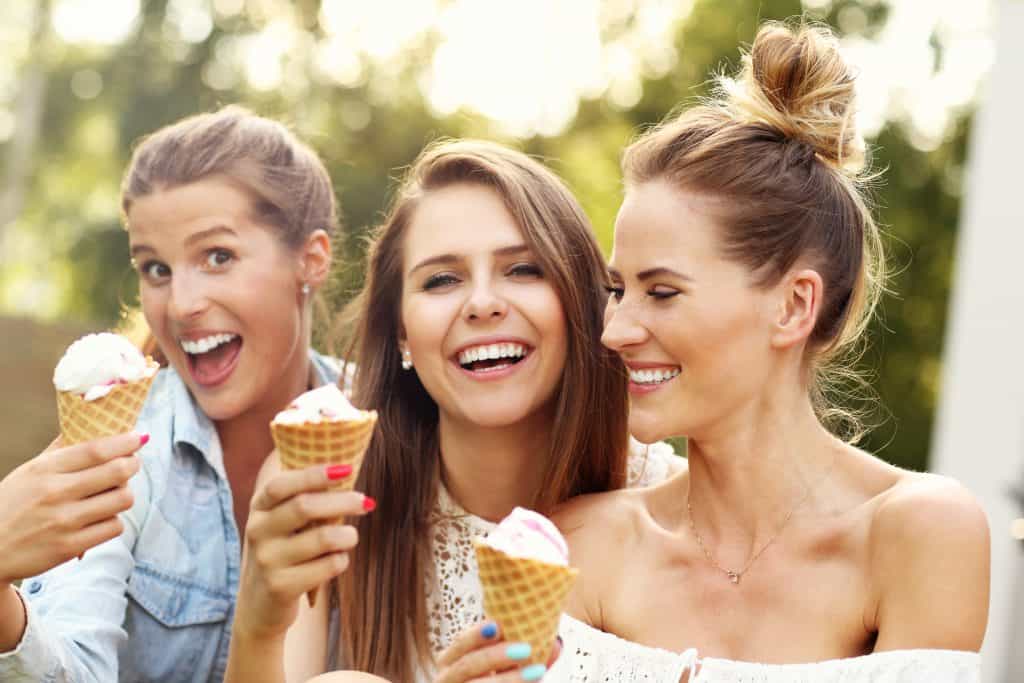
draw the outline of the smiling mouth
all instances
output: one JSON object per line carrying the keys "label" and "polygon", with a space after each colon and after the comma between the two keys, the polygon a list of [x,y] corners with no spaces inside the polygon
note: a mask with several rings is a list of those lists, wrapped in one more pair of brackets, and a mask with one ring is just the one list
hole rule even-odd
{"label": "smiling mouth", "polygon": [[498,371],[515,365],[526,359],[534,351],[531,347],[517,343],[500,343],[467,348],[458,353],[455,359],[459,366],[468,371],[476,373],[484,373]]}
{"label": "smiling mouth", "polygon": [[204,387],[210,387],[220,384],[230,376],[236,365],[243,342],[242,338],[237,334],[223,333],[208,336],[197,340],[180,340],[179,343],[186,356],[190,373],[197,384]]}

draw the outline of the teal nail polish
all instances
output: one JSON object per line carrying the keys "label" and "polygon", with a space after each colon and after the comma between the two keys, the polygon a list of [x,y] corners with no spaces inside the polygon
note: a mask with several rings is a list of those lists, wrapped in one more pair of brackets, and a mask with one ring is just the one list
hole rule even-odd
{"label": "teal nail polish", "polygon": [[523,660],[529,658],[532,649],[528,643],[516,643],[508,646],[506,650],[506,658],[513,660]]}
{"label": "teal nail polish", "polygon": [[523,681],[538,681],[547,671],[545,664],[534,664],[521,669],[521,677]]}

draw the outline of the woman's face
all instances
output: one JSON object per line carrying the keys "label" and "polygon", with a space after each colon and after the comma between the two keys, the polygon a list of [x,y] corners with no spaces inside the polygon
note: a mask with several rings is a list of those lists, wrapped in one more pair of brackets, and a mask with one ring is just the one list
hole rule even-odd
{"label": "woman's face", "polygon": [[429,192],[419,203],[404,236],[401,319],[403,338],[421,382],[438,405],[443,418],[486,428],[513,425],[547,407],[561,380],[567,353],[567,327],[560,299],[525,241],[515,221],[495,191],[480,185],[458,184]]}
{"label": "woman's face", "polygon": [[159,345],[207,415],[214,420],[230,419],[254,408],[274,410],[290,400],[296,381],[305,381],[308,359],[302,332],[303,309],[299,263],[300,257],[281,243],[274,228],[256,222],[249,193],[222,177],[212,177],[189,184],[157,191],[134,201],[128,214],[129,235],[133,262],[139,274],[142,309]]}
{"label": "woman's face", "polygon": [[773,304],[769,294],[753,287],[748,269],[720,255],[718,229],[708,210],[714,200],[678,189],[662,181],[650,181],[630,188],[617,217],[611,266],[612,290],[606,307],[603,343],[620,354],[630,371],[631,430],[641,441],[649,442],[675,435],[695,436],[727,416],[740,413],[756,404],[759,390],[770,377],[770,334]]}

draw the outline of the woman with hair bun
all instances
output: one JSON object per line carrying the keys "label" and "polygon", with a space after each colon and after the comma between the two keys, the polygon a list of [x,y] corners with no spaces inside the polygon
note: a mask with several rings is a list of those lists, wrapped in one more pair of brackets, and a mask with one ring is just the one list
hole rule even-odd
{"label": "woman with hair bun", "polygon": [[825,398],[836,380],[851,377],[850,364],[883,285],[881,239],[861,189],[866,178],[864,147],[854,125],[854,77],[828,29],[771,23],[761,27],[737,79],[721,78],[714,98],[649,131],[628,147],[623,158],[626,196],[617,218],[603,343],[621,356],[630,371],[630,431],[644,442],[683,434],[689,438],[689,470],[651,488],[594,495],[571,501],[557,516],[580,574],[565,621],[563,655],[545,680],[658,681],[977,681],[988,604],[989,540],[986,515],[962,485],[941,476],[900,470],[853,446],[857,423]]}

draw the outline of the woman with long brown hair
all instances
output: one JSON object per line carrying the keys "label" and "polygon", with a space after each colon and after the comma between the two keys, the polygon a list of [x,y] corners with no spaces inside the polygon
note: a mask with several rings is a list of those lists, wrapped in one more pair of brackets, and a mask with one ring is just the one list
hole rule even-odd
{"label": "woman with long brown hair", "polygon": [[[354,522],[360,540],[339,582],[336,604],[302,611],[285,648],[285,625],[272,615],[291,609],[313,585],[295,558],[314,551],[291,553],[287,534],[302,488],[300,472],[267,473],[265,490],[285,495],[256,496],[231,658],[231,680],[296,680],[340,665],[402,681],[422,680],[434,670],[434,657],[458,632],[483,618],[471,542],[518,505],[547,510],[573,496],[663,479],[672,465],[663,448],[628,452],[626,371],[614,354],[599,345],[606,278],[605,264],[581,208],[560,180],[539,162],[498,144],[453,140],[428,147],[413,165],[369,251],[366,285],[344,316],[354,328],[350,356],[357,364],[353,402],[378,411],[379,423],[356,487],[381,503],[373,513]],[[511,647],[492,669],[515,668],[523,647]],[[535,667],[516,674],[533,681],[544,669]],[[262,585],[274,586],[274,601],[259,597]]]}

